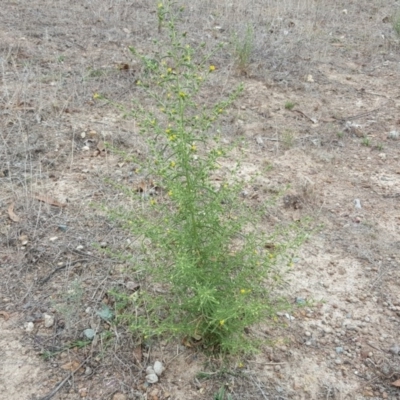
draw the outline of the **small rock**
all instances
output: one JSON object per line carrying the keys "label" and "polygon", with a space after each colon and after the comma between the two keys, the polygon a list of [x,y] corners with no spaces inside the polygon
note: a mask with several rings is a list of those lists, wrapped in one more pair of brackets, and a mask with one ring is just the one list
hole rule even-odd
{"label": "small rock", "polygon": [[152,366],[148,366],[146,369],[146,374],[155,374],[155,372]]}
{"label": "small rock", "polygon": [[25,328],[26,332],[30,333],[31,332],[34,330],[34,323],[32,322],[28,322],[27,324],[26,322]]}
{"label": "small rock", "polygon": [[311,335],[312,334],[308,331],[306,331],[305,334],[305,336],[310,337]]}
{"label": "small rock", "polygon": [[154,364],[154,368],[153,366],[154,371],[157,376],[161,376],[162,372],[164,371],[164,367],[162,363],[160,361],[156,361]]}
{"label": "small rock", "polygon": [[361,205],[360,199],[354,199],[354,202],[355,208],[360,209],[362,208]]}
{"label": "small rock", "polygon": [[400,353],[400,346],[397,344],[396,344],[392,346],[389,351],[393,354],[395,355],[399,355]]}
{"label": "small rock", "polygon": [[94,338],[96,333],[93,329],[89,328],[83,331],[84,336],[88,339],[90,339],[90,340]]}
{"label": "small rock", "polygon": [[343,348],[341,347],[336,347],[335,351],[336,349],[336,353],[341,354],[339,353],[343,353]]}
{"label": "small rock", "polygon": [[82,245],[78,245],[76,248],[76,250],[80,251],[84,249],[84,246]]}
{"label": "small rock", "polygon": [[140,287],[140,285],[136,282],[132,281],[128,281],[125,285],[128,290],[135,291],[139,289]]}
{"label": "small rock", "polygon": [[45,328],[49,328],[53,326],[54,324],[55,319],[54,316],[48,314],[44,314],[44,322]]}
{"label": "small rock", "polygon": [[385,153],[379,153],[379,155],[378,155],[381,160],[386,160],[387,156]]}
{"label": "small rock", "polygon": [[90,376],[91,375],[93,371],[92,372],[92,367],[91,369],[88,365],[88,367],[86,367],[85,371],[85,375],[88,376]]}
{"label": "small rock", "polygon": [[51,242],[57,241],[55,240],[58,240],[58,237],[56,236],[52,237],[49,239]]}
{"label": "small rock", "polygon": [[127,398],[125,394],[121,393],[115,393],[112,398],[112,400],[126,400]]}
{"label": "small rock", "polygon": [[146,376],[146,380],[147,382],[152,384],[158,382],[159,378],[158,377],[155,373],[151,373],[147,375]]}
{"label": "small rock", "polygon": [[106,243],[108,242],[101,242],[100,245],[101,248],[106,248],[108,244]]}
{"label": "small rock", "polygon": [[399,140],[400,136],[400,133],[398,131],[394,130],[390,132],[389,132],[387,136],[389,140],[390,139],[395,140]]}
{"label": "small rock", "polygon": [[342,364],[342,360],[338,358],[337,358],[334,360],[335,364],[340,365]]}
{"label": "small rock", "polygon": [[347,120],[346,125],[344,130],[360,138],[365,136],[362,130],[361,125],[350,123],[352,122],[348,121]]}
{"label": "small rock", "polygon": [[305,299],[300,297],[296,297],[295,300],[296,304],[303,305],[306,303]]}
{"label": "small rock", "polygon": [[257,144],[259,145],[263,145],[264,143],[263,139],[261,138],[263,137],[257,136],[256,139]]}

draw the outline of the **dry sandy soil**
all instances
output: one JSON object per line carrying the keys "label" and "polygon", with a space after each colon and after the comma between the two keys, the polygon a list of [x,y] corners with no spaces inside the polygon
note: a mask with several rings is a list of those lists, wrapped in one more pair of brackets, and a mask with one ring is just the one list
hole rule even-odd
{"label": "dry sandy soil", "polygon": [[[128,235],[90,203],[118,204],[124,198],[107,184],[105,178],[129,184],[137,179],[133,166],[101,148],[105,139],[127,152],[141,145],[132,120],[122,118],[118,109],[92,99],[97,91],[123,105],[135,96],[135,66],[126,48],[131,44],[151,54],[153,38],[158,38],[155,4],[148,0],[69,0],[2,0],[0,15],[1,112],[0,137],[0,400],[51,399],[211,399],[222,385],[234,399],[399,399],[400,388],[393,385],[400,377],[400,141],[396,132],[400,131],[400,42],[390,20],[400,6],[398,1],[231,0],[187,2],[183,27],[194,44],[205,40],[210,49],[220,41],[230,43],[235,32],[241,37],[250,23],[254,28],[254,49],[245,71],[237,72],[234,52],[229,45],[212,60],[218,68],[212,78],[213,92],[220,93],[243,80],[245,90],[220,127],[227,142],[243,136],[249,156],[243,171],[251,176],[269,164],[273,167],[263,175],[263,190],[246,189],[261,202],[290,184],[291,188],[271,211],[270,220],[277,223],[309,216],[321,227],[297,252],[294,267],[285,277],[286,285],[281,289],[293,303],[306,300],[310,306],[296,309],[291,315],[277,315],[281,324],[261,328],[266,342],[258,356],[236,361],[222,370],[216,361],[181,345],[160,343],[139,348],[124,327],[104,324],[95,312],[109,300],[107,292],[114,287],[128,288],[132,278],[125,264],[98,248],[126,249]],[[158,358],[167,367],[158,385],[145,385],[145,369]],[[84,344],[83,330],[90,328],[110,333]],[[284,106],[288,100],[296,104],[291,111]]]}

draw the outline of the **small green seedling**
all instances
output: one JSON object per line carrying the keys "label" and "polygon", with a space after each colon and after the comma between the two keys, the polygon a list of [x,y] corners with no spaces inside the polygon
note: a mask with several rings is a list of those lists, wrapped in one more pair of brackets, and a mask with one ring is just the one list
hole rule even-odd
{"label": "small green seedling", "polygon": [[291,101],[287,101],[285,104],[285,109],[290,110],[292,110],[295,106],[296,104],[295,103]]}
{"label": "small green seedling", "polygon": [[368,137],[364,137],[362,140],[362,142],[361,142],[363,146],[370,147],[371,143],[369,138]]}

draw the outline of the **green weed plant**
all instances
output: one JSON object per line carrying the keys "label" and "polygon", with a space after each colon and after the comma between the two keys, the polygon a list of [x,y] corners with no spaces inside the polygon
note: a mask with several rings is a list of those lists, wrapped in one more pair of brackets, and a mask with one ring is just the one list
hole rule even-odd
{"label": "green weed plant", "polygon": [[234,51],[236,64],[238,69],[241,73],[245,73],[249,65],[250,65],[251,57],[254,47],[254,30],[252,26],[248,25],[244,34],[244,35],[240,36],[237,34],[234,35],[233,40]]}
{"label": "green weed plant", "polygon": [[399,38],[400,36],[400,10],[393,15],[392,22],[392,24],[393,28]]}
{"label": "green weed plant", "polygon": [[142,54],[131,46],[130,51],[143,64],[142,73],[136,84],[141,99],[147,99],[147,104],[135,102],[128,116],[134,118],[148,147],[147,157],[125,157],[140,165],[140,170],[152,185],[152,190],[140,192],[136,189],[122,188],[132,198],[130,210],[109,208],[109,213],[123,224],[141,244],[137,270],[146,271],[137,276],[148,283],[131,296],[114,293],[120,308],[120,318],[128,320],[132,330],[146,341],[162,336],[185,338],[185,343],[200,344],[210,351],[234,353],[254,350],[254,341],[247,328],[272,316],[284,303],[270,296],[271,285],[281,280],[277,266],[278,260],[289,259],[290,248],[301,242],[304,232],[283,229],[268,236],[259,226],[264,210],[242,199],[243,183],[233,169],[229,175],[222,173],[221,166],[228,158],[230,150],[222,141],[215,124],[243,91],[241,85],[211,106],[207,97],[207,79],[218,72],[201,45],[196,48],[189,44],[185,33],[180,33],[177,27],[180,9],[170,2],[158,4],[159,29],[166,31],[167,42],[156,43],[159,50],[150,56]]}

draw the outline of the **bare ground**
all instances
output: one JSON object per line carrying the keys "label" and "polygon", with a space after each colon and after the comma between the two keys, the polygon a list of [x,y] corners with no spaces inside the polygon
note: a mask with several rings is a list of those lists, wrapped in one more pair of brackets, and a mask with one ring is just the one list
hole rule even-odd
{"label": "bare ground", "polygon": [[[150,53],[157,34],[153,2],[105,1],[2,1],[0,37],[1,93],[0,198],[0,399],[43,399],[56,388],[53,399],[209,399],[223,385],[234,399],[398,399],[400,390],[391,384],[400,378],[399,332],[400,312],[400,141],[389,132],[400,131],[400,46],[389,20],[399,6],[395,1],[328,2],[322,1],[207,2],[188,4],[184,26],[195,44],[205,40],[211,49],[219,40],[230,42],[234,32],[244,33],[247,22],[255,26],[254,51],[245,75],[238,75],[230,46],[212,61],[219,67],[212,83],[217,93],[243,80],[246,90],[220,128],[228,142],[243,134],[249,159],[242,171],[252,177],[269,163],[273,168],[247,191],[258,201],[264,201],[288,185],[292,188],[270,212],[271,224],[311,215],[320,228],[301,249],[282,289],[293,303],[306,300],[310,306],[297,309],[291,316],[278,315],[281,324],[254,328],[266,341],[258,357],[233,361],[228,367],[180,344],[155,343],[139,346],[124,328],[103,324],[96,313],[103,304],[110,304],[109,289],[127,287],[134,279],[129,265],[98,249],[123,250],[130,246],[129,236],[90,203],[120,204],[125,198],[105,184],[105,178],[132,184],[138,179],[132,166],[101,148],[104,139],[129,152],[142,148],[132,121],[123,119],[116,109],[92,100],[97,91],[125,105],[135,94],[135,66],[126,49],[130,44]],[[145,385],[145,368],[159,358],[167,367],[158,385]],[[84,344],[83,329],[112,332],[89,344]],[[296,104],[292,111],[285,108],[287,100]],[[55,320],[45,328],[47,318]]]}

